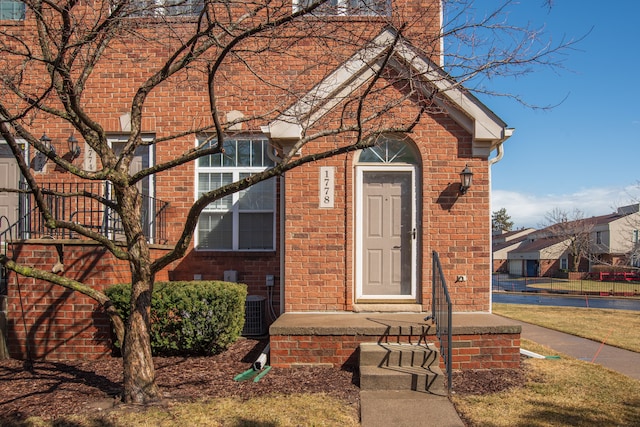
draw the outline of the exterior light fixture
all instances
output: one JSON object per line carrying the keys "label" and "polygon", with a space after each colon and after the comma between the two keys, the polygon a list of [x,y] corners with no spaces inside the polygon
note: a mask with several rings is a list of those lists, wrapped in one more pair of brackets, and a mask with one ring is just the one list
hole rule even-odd
{"label": "exterior light fixture", "polygon": [[72,160],[80,156],[81,151],[78,140],[77,140],[73,134],[71,134],[67,141],[68,143],[69,152],[70,152]]}
{"label": "exterior light fixture", "polygon": [[468,165],[466,165],[464,169],[460,172],[460,178],[461,182],[460,187],[460,194],[466,194],[467,190],[471,187],[472,183],[473,173],[470,169]]}
{"label": "exterior light fixture", "polygon": [[49,138],[46,134],[44,132],[40,139],[40,141],[45,148],[52,151],[55,155],[55,148],[53,147],[51,138]]}

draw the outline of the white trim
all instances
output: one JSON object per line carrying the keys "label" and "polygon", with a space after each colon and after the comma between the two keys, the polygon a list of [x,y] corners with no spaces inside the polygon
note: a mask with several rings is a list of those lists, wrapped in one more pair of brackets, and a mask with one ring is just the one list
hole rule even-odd
{"label": "white trim", "polygon": [[[233,201],[232,206],[227,212],[231,212],[233,218],[232,241],[232,247],[227,249],[215,248],[199,248],[199,239],[200,219],[198,219],[193,235],[193,241],[194,249],[198,252],[275,252],[277,244],[277,224],[276,220],[278,212],[276,177],[261,182],[265,184],[271,184],[272,189],[271,193],[273,197],[273,208],[270,210],[256,210],[250,212],[259,213],[273,213],[273,219],[272,248],[248,249],[239,248],[240,234],[239,226],[240,220],[240,209],[236,206],[239,198],[240,192],[236,192],[230,195]],[[193,200],[197,201],[199,197],[199,173],[227,173],[232,175],[232,182],[240,181],[240,174],[250,174],[262,172],[269,168],[266,166],[262,167],[246,166],[199,166],[199,158],[195,163],[194,171]],[[230,138],[230,140],[236,140],[244,139],[252,141],[267,141],[263,136],[243,136],[241,135],[236,138]],[[201,214],[208,213],[222,213],[222,209],[208,209],[208,205],[202,210]],[[204,142],[196,137],[194,144],[197,147]]]}
{"label": "white trim", "polygon": [[355,220],[355,292],[356,302],[366,302],[367,299],[374,300],[396,300],[417,299],[417,259],[418,237],[420,234],[417,225],[417,192],[416,185],[417,165],[412,165],[392,164],[382,165],[355,165],[355,172],[356,177],[355,186],[355,219],[364,218],[363,213],[363,173],[371,171],[392,172],[411,172],[411,201],[412,206],[411,213],[411,222],[412,229],[416,230],[416,238],[411,239],[411,293],[408,295],[367,295],[363,294],[363,285],[362,281],[363,273],[363,254],[362,247],[363,231],[362,227],[364,221],[360,220]]}
{"label": "white trim", "polygon": [[[437,64],[429,59],[405,40],[401,38],[394,47],[394,59],[388,63],[397,71],[420,77],[424,82],[420,89],[428,96],[435,90],[438,94],[434,99],[453,119],[473,136],[473,155],[479,157],[488,157],[491,151],[511,136],[513,130],[506,127],[505,123],[487,107],[455,81]],[[381,32],[372,42],[356,53],[282,114],[269,124],[263,127],[263,131],[272,139],[282,142],[299,140],[307,129],[345,98],[372,77],[379,68],[384,54],[393,45],[397,35],[394,31],[388,28]]]}

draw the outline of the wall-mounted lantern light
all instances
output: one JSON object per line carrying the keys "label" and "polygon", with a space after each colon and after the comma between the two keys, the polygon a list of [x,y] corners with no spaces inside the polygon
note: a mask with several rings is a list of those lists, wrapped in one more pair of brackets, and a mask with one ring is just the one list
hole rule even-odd
{"label": "wall-mounted lantern light", "polygon": [[461,179],[460,192],[462,194],[466,194],[467,190],[471,187],[472,183],[473,173],[468,166],[467,164],[464,169],[460,172],[460,181]]}
{"label": "wall-mounted lantern light", "polygon": [[69,152],[70,152],[72,160],[80,156],[81,151],[78,140],[77,140],[73,134],[71,134],[67,141],[68,143]]}
{"label": "wall-mounted lantern light", "polygon": [[40,141],[45,148],[51,150],[55,155],[55,149],[53,145],[52,144],[52,140],[46,134],[44,132],[40,139]]}

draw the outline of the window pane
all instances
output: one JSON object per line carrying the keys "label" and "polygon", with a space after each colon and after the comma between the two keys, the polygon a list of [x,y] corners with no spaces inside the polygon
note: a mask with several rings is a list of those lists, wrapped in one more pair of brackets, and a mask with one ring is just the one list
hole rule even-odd
{"label": "window pane", "polygon": [[204,6],[204,0],[135,0],[131,2],[132,9],[131,16],[193,16],[198,15]]}
{"label": "window pane", "polygon": [[238,162],[237,166],[242,167],[248,167],[252,166],[251,157],[251,141],[247,140],[238,140],[237,143],[237,150],[238,154],[237,161]]}
{"label": "window pane", "polygon": [[257,167],[261,167],[266,166],[264,162],[263,145],[264,141],[259,140],[257,141],[252,141],[251,150],[252,162],[252,166]]}
{"label": "window pane", "polygon": [[[329,0],[314,10],[313,14],[318,15],[341,15],[364,16],[378,15],[383,16],[390,16],[391,6],[390,0]],[[294,4],[300,9],[310,5],[315,1],[311,0],[297,0],[297,4],[294,0]]]}
{"label": "window pane", "polygon": [[273,250],[273,239],[274,233],[273,224],[274,220],[273,213],[240,213],[239,226],[239,249],[251,249],[255,250],[260,249],[269,250]]}
{"label": "window pane", "polygon": [[[244,190],[239,193],[239,209],[243,211],[252,210],[254,211],[259,210],[273,210],[274,204],[274,179],[270,179],[258,183]],[[244,174],[240,174],[240,179],[245,178],[251,174],[242,173]]]}
{"label": "window pane", "polygon": [[182,16],[197,15],[201,12],[205,3],[201,0],[165,0],[164,3],[167,11],[166,15],[177,16]]}
{"label": "window pane", "polygon": [[384,138],[378,145],[362,150],[359,158],[359,162],[364,163],[401,163],[416,164],[418,163],[416,155],[413,150],[408,145],[401,141]]}
{"label": "window pane", "polygon": [[225,213],[201,213],[198,225],[198,248],[205,249],[211,249],[228,250],[232,249],[232,231],[233,223],[232,218],[233,216],[231,212]]}
{"label": "window pane", "polygon": [[0,0],[0,20],[25,20],[25,5],[23,2],[11,0]]}
{"label": "window pane", "polygon": [[236,151],[236,140],[226,140],[223,146],[224,147],[223,162],[222,167],[233,167],[237,166]]}
{"label": "window pane", "polygon": [[[233,178],[232,173],[198,173],[198,196],[200,197],[202,194],[229,184],[233,182]],[[233,202],[232,197],[234,196],[230,195],[211,203],[207,206],[207,210],[213,209],[220,210],[226,210],[231,209]]]}

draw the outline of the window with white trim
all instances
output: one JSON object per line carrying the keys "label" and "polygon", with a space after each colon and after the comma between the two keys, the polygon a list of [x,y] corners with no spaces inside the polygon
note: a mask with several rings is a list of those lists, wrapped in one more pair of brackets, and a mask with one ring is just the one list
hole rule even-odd
{"label": "window with white trim", "polygon": [[[200,215],[196,232],[196,249],[203,250],[246,251],[270,251],[275,249],[275,235],[276,179],[272,178],[256,184],[246,189],[224,197],[209,204]],[[269,145],[267,138],[238,138],[226,140],[224,144],[224,154],[209,155],[198,159],[196,170],[196,197],[265,170],[275,164],[268,155]]]}
{"label": "window with white trim", "polygon": [[0,0],[0,20],[12,20],[17,21],[25,19],[25,15],[26,9],[24,1],[10,0]]}
{"label": "window with white trim", "polygon": [[[390,16],[391,12],[391,0],[329,0],[314,10],[313,14],[320,15],[353,16]],[[312,4],[318,0],[294,0],[294,11],[297,11]]]}
{"label": "window with white trim", "polygon": [[560,259],[560,269],[563,270],[568,270],[568,258],[564,257],[563,257],[561,258]]}

